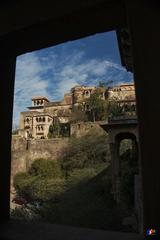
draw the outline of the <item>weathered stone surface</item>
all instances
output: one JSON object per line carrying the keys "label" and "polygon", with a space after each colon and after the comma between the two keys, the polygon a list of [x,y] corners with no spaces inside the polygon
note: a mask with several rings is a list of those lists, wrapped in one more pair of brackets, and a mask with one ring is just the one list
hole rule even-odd
{"label": "weathered stone surface", "polygon": [[12,165],[11,174],[12,178],[17,172],[23,171],[26,171],[27,169],[35,159],[39,158],[50,159],[48,158],[55,160],[60,158],[64,153],[64,148],[67,146],[68,142],[68,138],[54,139],[39,139],[27,140],[23,138],[16,136],[17,137],[12,137]]}

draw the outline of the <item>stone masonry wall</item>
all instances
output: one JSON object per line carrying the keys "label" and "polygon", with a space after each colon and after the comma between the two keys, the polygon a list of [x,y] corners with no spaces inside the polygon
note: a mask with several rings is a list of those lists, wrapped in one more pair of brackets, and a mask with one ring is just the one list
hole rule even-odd
{"label": "stone masonry wall", "polygon": [[61,139],[42,139],[38,140],[36,139],[27,141],[27,140],[21,137],[16,136],[12,136],[12,154],[11,175],[11,179],[18,172],[25,172],[34,160],[38,158],[51,159],[55,160],[59,158],[63,155],[64,151],[64,149],[67,145],[68,144],[68,140],[67,138]]}

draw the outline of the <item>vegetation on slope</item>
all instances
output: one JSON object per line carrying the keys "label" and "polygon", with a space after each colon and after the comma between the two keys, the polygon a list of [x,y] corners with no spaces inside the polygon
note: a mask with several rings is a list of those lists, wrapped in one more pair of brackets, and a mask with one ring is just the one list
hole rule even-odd
{"label": "vegetation on slope", "polygon": [[31,165],[27,173],[20,173],[15,176],[14,181],[14,186],[18,195],[27,199],[28,203],[20,209],[18,208],[12,211],[12,217],[23,217],[27,219],[34,219],[35,213],[40,219],[59,224],[65,224],[83,227],[116,230],[124,230],[121,224],[123,218],[127,215],[129,210],[123,206],[117,206],[114,201],[111,190],[111,168],[109,158],[109,150],[106,146],[106,141],[107,137],[105,133],[92,131],[85,136],[78,138],[71,138],[69,146],[65,150],[65,156],[57,161],[38,159]]}

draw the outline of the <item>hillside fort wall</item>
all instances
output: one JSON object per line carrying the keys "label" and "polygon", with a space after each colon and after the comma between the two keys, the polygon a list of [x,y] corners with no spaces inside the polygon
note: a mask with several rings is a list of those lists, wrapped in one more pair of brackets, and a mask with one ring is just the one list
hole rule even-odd
{"label": "hillside fort wall", "polygon": [[34,160],[39,158],[50,159],[54,160],[59,159],[63,156],[65,147],[68,145],[68,138],[62,139],[40,139],[42,140],[36,139],[28,140],[24,138],[17,136],[13,136],[12,139],[12,161],[11,172],[12,178],[16,173],[21,172],[26,172],[26,171]]}
{"label": "hillside fort wall", "polygon": [[32,98],[32,106],[28,107],[28,111],[22,112],[20,114],[20,122],[18,135],[12,137],[12,170],[11,175],[14,176],[17,172],[26,171],[30,165],[34,160],[38,158],[51,159],[55,160],[60,158],[64,154],[64,150],[68,143],[69,138],[65,137],[56,138],[48,139],[48,133],[49,127],[57,118],[62,123],[70,123],[70,134],[72,136],[79,137],[84,135],[92,129],[103,131],[98,122],[86,122],[80,121],[76,123],[71,123],[70,120],[70,115],[74,108],[80,105],[86,108],[86,101],[97,89],[100,93],[100,97],[104,100],[107,99],[111,100],[113,99],[125,106],[126,103],[135,106],[135,89],[133,84],[124,84],[114,87],[107,88],[103,87],[95,87],[77,86],[71,89],[70,93],[64,95],[64,100],[57,102],[50,102],[48,98],[41,96]]}
{"label": "hillside fort wall", "polygon": [[[41,139],[27,139],[23,137],[17,135],[13,135],[12,138],[12,156],[11,175],[11,179],[13,179],[13,177],[16,173],[21,172],[26,172],[28,168],[29,168],[33,161],[39,158],[55,160],[59,160],[64,156],[65,152],[65,148],[68,146],[69,138],[63,138]],[[84,122],[80,122],[72,125],[72,135],[76,137],[84,136],[88,132],[92,129],[98,130],[99,131],[103,131],[101,127],[100,127],[98,123],[89,122],[85,123]]]}

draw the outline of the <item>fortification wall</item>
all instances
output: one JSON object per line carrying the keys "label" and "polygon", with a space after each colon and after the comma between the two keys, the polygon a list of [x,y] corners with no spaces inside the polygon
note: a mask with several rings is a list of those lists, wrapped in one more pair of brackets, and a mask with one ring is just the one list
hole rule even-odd
{"label": "fortification wall", "polygon": [[101,132],[105,131],[103,130],[102,129],[99,124],[100,123],[95,122],[97,123],[91,122],[79,122],[77,123],[72,123],[71,126],[71,134],[70,132],[71,136],[73,136],[80,137],[86,135],[91,129],[95,129],[93,130]]}
{"label": "fortification wall", "polygon": [[[25,172],[29,167],[34,160],[38,158],[51,159],[55,160],[60,158],[64,155],[64,151],[65,147],[67,147],[69,139],[69,138],[46,139],[38,139],[26,140],[26,139],[22,137],[17,135],[13,135],[12,138],[12,154],[11,175],[11,179],[18,172]],[[80,123],[72,124],[71,129],[71,135],[78,137],[84,136],[86,134],[92,129],[100,131],[104,132],[103,131],[101,127],[100,127],[98,123],[88,122],[86,123],[82,122],[78,122]]]}
{"label": "fortification wall", "polygon": [[12,139],[12,155],[11,174],[11,178],[18,172],[22,171],[26,171],[33,161],[38,158],[51,159],[55,160],[61,158],[59,157],[63,156],[65,147],[68,145],[68,140],[67,138],[61,139],[38,139],[40,140],[35,139],[26,141],[28,140],[18,136],[13,136]]}

